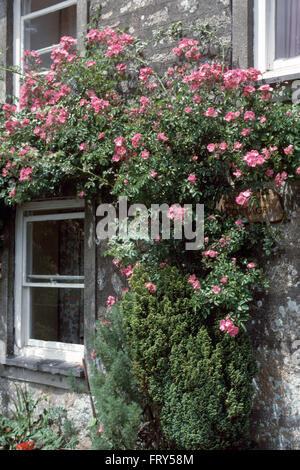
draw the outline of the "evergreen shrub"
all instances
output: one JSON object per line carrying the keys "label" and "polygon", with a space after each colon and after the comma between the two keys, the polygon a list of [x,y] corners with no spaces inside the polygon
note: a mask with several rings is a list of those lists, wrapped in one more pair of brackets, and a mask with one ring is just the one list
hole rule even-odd
{"label": "evergreen shrub", "polygon": [[145,285],[149,280],[146,270],[140,266],[136,268],[130,280],[131,291],[124,295],[121,304],[125,329],[131,357],[133,373],[139,387],[151,405],[155,415],[159,419],[163,434],[168,443],[169,448],[213,450],[245,448],[248,444],[249,422],[253,392],[252,380],[256,372],[256,366],[249,338],[243,331],[233,338],[219,330],[219,324],[224,314],[216,309],[205,322],[199,310],[195,311],[192,300],[193,288],[188,282],[188,276],[183,276],[177,268],[166,266],[161,271],[159,281],[155,292],[151,293]]}

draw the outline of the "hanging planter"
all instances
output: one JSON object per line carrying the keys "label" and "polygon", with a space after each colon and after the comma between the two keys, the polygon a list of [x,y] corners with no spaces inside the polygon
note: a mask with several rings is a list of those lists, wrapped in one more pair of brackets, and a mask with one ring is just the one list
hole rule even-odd
{"label": "hanging planter", "polygon": [[218,204],[217,209],[230,215],[236,217],[241,216],[246,218],[250,222],[273,222],[271,223],[279,222],[283,219],[284,213],[279,194],[275,191],[269,188],[267,191],[259,191],[253,194],[255,201],[253,205],[244,206],[238,205],[235,199],[228,196],[223,196]]}

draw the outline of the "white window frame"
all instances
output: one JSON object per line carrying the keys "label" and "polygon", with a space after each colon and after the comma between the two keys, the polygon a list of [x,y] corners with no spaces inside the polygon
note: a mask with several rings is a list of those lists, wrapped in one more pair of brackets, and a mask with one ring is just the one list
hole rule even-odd
{"label": "white window frame", "polygon": [[280,77],[297,74],[300,74],[300,55],[295,58],[275,60],[275,0],[254,0],[254,66],[262,72],[264,79]]}
{"label": "white window frame", "polygon": [[[23,70],[21,57],[22,58],[24,54],[24,21],[46,15],[53,12],[64,9],[77,4],[78,0],[64,0],[52,6],[24,15],[21,14],[21,4],[22,0],[13,0],[13,37],[13,58],[14,66]],[[14,74],[13,90],[15,96],[19,97],[20,91],[20,75]],[[51,46],[36,50],[37,53],[44,53],[49,52],[59,44],[53,44]]]}
{"label": "white window frame", "polygon": [[[81,363],[84,353],[84,345],[32,339],[30,337],[30,312],[29,299],[30,287],[53,287],[57,288],[70,287],[84,289],[84,282],[72,283],[55,283],[56,276],[53,276],[53,282],[45,283],[35,283],[27,282],[26,277],[26,238],[27,234],[26,225],[30,221],[76,219],[85,217],[83,200],[77,200],[71,199],[66,200],[35,202],[26,203],[17,209],[15,233],[16,240],[15,257],[15,325],[14,354],[19,357],[34,357],[52,360],[62,360],[66,362],[77,363]],[[56,214],[43,215],[42,211],[55,210],[60,211],[74,209],[73,213],[69,212]],[[24,215],[24,211],[41,211],[41,214],[37,213],[29,216]],[[78,275],[79,281],[85,281]]]}

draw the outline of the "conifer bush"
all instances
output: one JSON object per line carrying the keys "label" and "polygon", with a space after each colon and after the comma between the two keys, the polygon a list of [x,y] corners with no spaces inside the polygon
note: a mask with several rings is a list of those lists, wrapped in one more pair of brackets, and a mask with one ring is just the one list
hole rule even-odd
{"label": "conifer bush", "polygon": [[163,434],[168,443],[169,448],[212,450],[244,448],[248,445],[247,440],[252,397],[253,393],[252,381],[256,371],[256,365],[248,336],[243,331],[233,338],[220,331],[219,324],[224,312],[216,310],[206,321],[199,311],[195,311],[192,299],[193,289],[177,268],[166,266],[162,270],[155,292],[151,292],[146,285],[149,279],[147,271],[140,266],[135,269],[130,281],[131,290],[124,295],[121,303],[124,325],[131,356],[133,373],[140,389],[147,398],[160,422]]}
{"label": "conifer bush", "polygon": [[92,367],[91,384],[97,415],[91,427],[91,434],[93,449],[104,450],[114,449],[123,450],[128,449],[135,450],[137,445],[138,435],[142,421],[142,399],[131,371],[131,365],[127,349],[122,322],[118,306],[114,305],[111,309],[109,319],[98,323],[94,344],[94,351],[90,354],[94,360]]}

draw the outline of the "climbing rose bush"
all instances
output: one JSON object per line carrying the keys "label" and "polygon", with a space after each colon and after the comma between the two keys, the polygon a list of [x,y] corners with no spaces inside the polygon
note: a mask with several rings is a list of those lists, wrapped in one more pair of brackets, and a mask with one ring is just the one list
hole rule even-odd
{"label": "climbing rose bush", "polygon": [[24,51],[24,74],[18,106],[6,102],[1,108],[1,124],[0,197],[8,205],[18,204],[40,195],[55,196],[67,185],[80,197],[116,201],[119,196],[126,196],[129,203],[156,204],[168,203],[170,207],[169,217],[172,227],[175,220],[184,218],[183,204],[205,204],[205,244],[202,250],[186,253],[182,241],[157,239],[143,243],[113,239],[109,252],[122,262],[122,273],[128,280],[137,262],[148,264],[152,275],[147,289],[154,295],[161,263],[176,265],[191,276],[191,286],[194,290],[195,307],[205,319],[216,306],[223,308],[225,323],[228,316],[236,328],[244,327],[248,319],[253,287],[260,281],[261,273],[257,265],[253,266],[257,242],[262,239],[269,253],[268,231],[263,224],[249,224],[245,218],[234,218],[218,211],[218,203],[223,195],[234,199],[238,207],[256,207],[260,190],[271,187],[278,189],[299,176],[300,157],[299,111],[284,98],[289,96],[285,86],[262,84],[259,70],[228,69],[223,63],[203,63],[197,39],[183,38],[173,50],[175,65],[160,75],[144,60],[140,41],[128,34],[107,28],[103,30],[91,29],[85,37],[86,55],[79,55],[74,38],[63,37],[58,47],[53,48],[51,70],[41,75],[41,61],[36,51]]}

